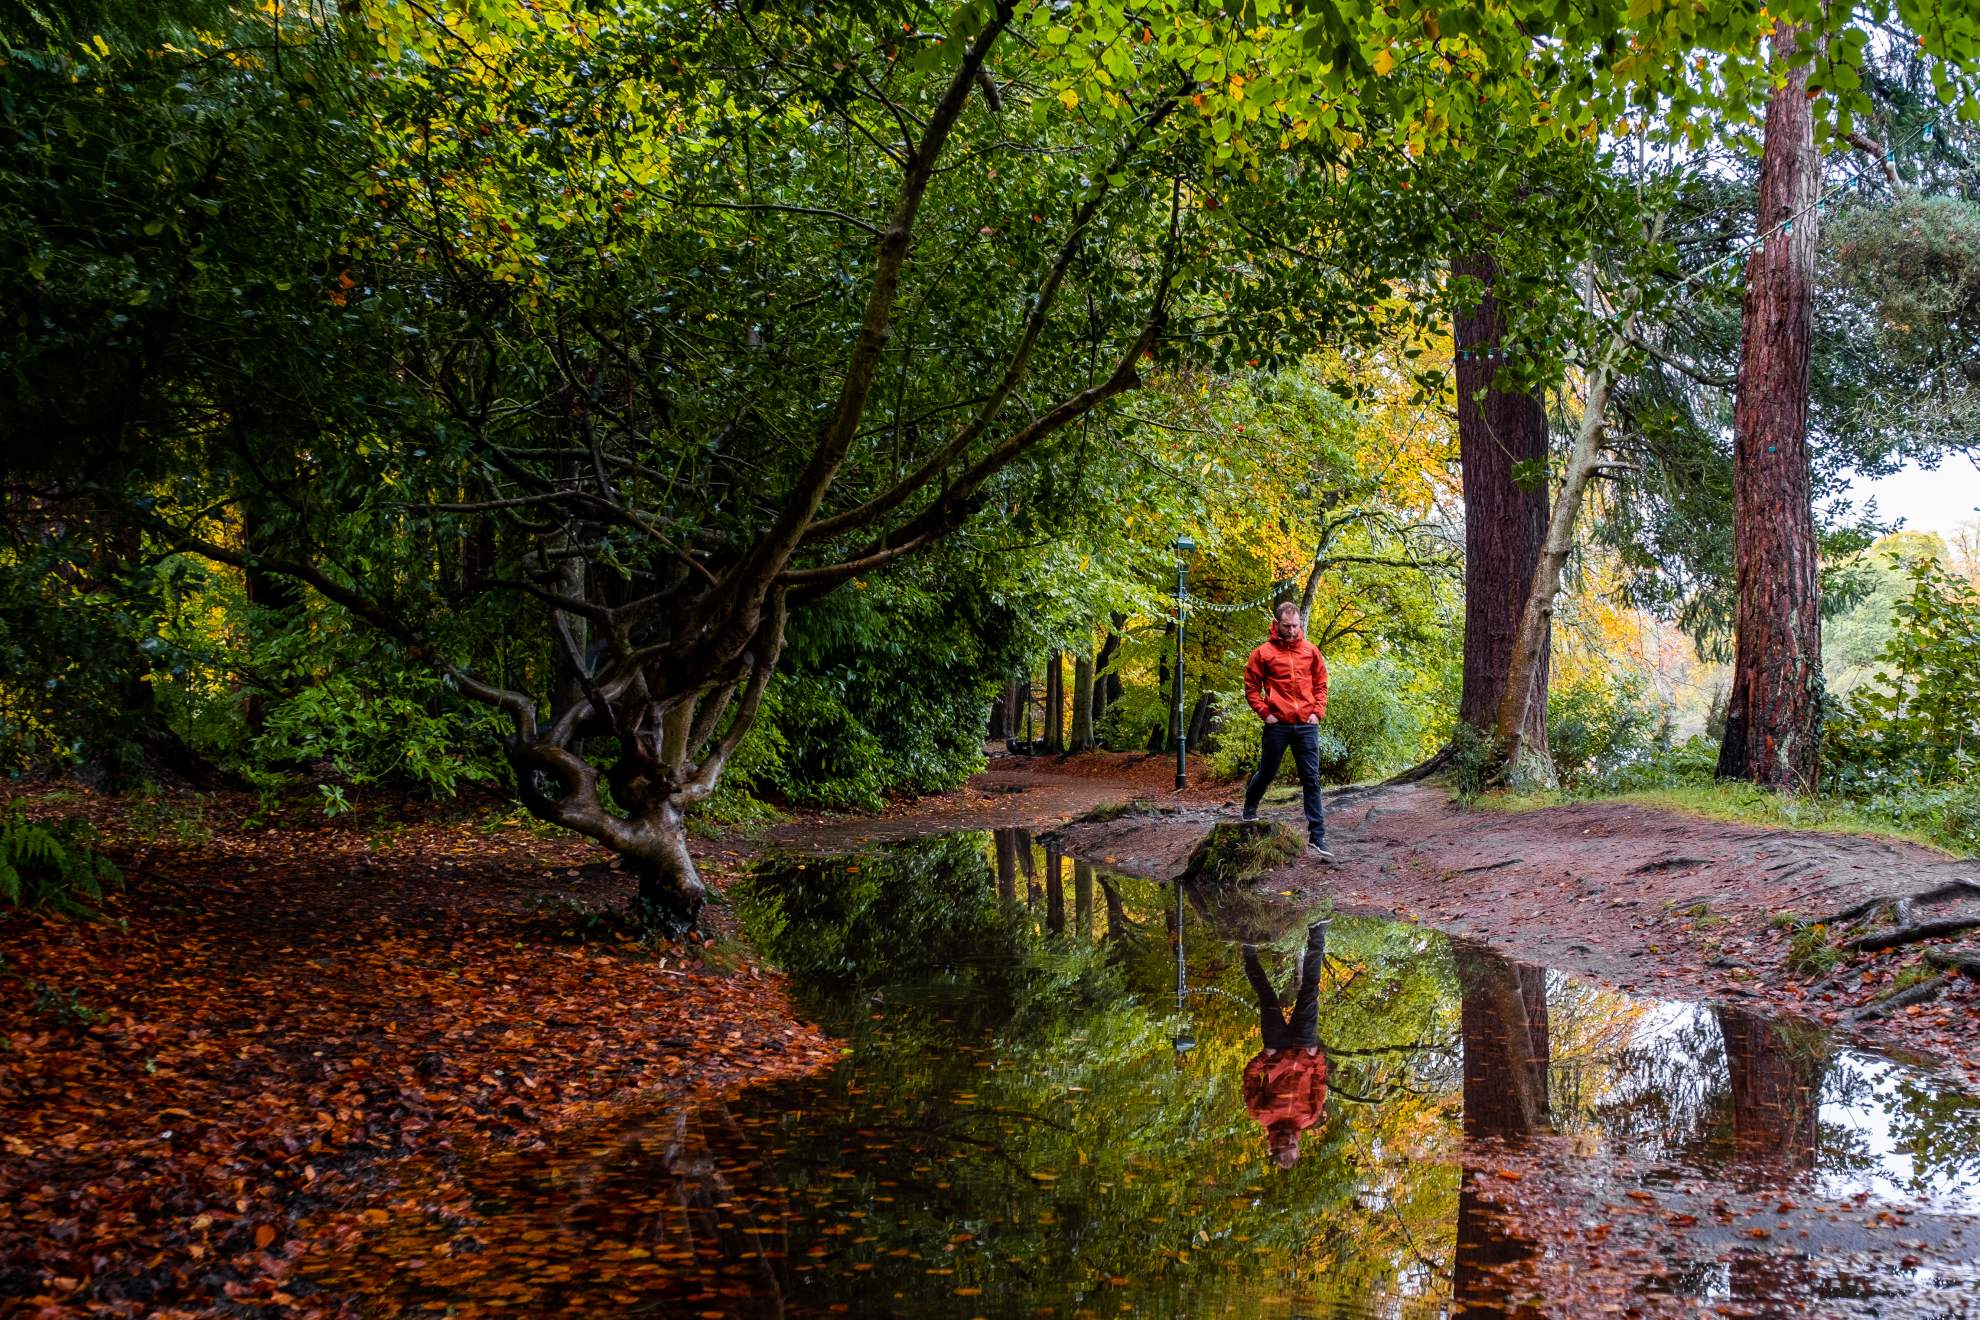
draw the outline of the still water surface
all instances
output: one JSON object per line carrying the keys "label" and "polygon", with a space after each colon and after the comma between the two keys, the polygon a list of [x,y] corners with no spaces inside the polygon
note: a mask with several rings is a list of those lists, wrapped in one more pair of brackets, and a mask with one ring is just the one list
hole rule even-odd
{"label": "still water surface", "polygon": [[[473,1201],[450,1252],[535,1247],[539,1274],[433,1287],[415,1261],[397,1301],[405,1311],[746,1316],[1422,1316],[1577,1313],[1534,1266],[1605,1228],[1584,1204],[1559,1205],[1557,1242],[1504,1218],[1490,1195],[1509,1153],[1534,1142],[1657,1198],[1763,1192],[1784,1205],[1843,1203],[1856,1215],[1748,1246],[1735,1225],[1703,1245],[1648,1251],[1617,1304],[1750,1314],[1966,1314],[1980,1296],[1964,1234],[1980,1220],[1980,1103],[1895,1063],[1834,1045],[1815,1029],[1742,1011],[1637,999],[1397,922],[1333,916],[1311,986],[1321,1070],[1298,1044],[1256,1066],[1266,1028],[1247,947],[1269,991],[1292,1007],[1314,913],[1273,898],[1194,895],[1078,862],[1010,831],[917,840],[842,858],[792,857],[768,864],[730,894],[756,947],[793,974],[803,1011],[846,1042],[841,1062],[824,1072],[576,1133],[560,1148],[468,1167]],[[1853,1227],[1882,1206],[1917,1217],[1930,1244]]]}

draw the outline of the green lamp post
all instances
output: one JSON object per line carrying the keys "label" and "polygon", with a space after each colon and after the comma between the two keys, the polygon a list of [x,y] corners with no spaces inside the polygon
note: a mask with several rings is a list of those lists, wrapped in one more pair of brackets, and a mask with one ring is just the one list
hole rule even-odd
{"label": "green lamp post", "polygon": [[1183,653],[1188,560],[1196,548],[1195,542],[1185,532],[1172,544],[1178,555],[1176,593],[1176,652],[1174,683],[1174,697],[1176,728],[1176,760],[1175,789],[1180,790],[1186,787],[1186,762],[1187,728],[1184,704],[1184,664]]}

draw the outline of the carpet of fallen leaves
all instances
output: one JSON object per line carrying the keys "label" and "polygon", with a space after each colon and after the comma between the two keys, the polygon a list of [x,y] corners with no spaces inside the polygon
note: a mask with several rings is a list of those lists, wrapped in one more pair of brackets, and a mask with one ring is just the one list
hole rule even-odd
{"label": "carpet of fallen leaves", "polygon": [[782,979],[718,932],[708,945],[643,947],[609,931],[586,935],[573,905],[602,909],[623,901],[631,885],[586,845],[448,820],[242,828],[253,798],[204,797],[189,839],[133,831],[128,807],[72,794],[49,810],[94,817],[131,881],[96,923],[3,913],[0,923],[0,1315],[336,1314],[347,1300],[302,1281],[297,1263],[355,1217],[384,1217],[402,1169],[429,1183],[458,1159],[531,1146],[628,1103],[806,1070],[832,1058],[834,1045],[794,1016]]}

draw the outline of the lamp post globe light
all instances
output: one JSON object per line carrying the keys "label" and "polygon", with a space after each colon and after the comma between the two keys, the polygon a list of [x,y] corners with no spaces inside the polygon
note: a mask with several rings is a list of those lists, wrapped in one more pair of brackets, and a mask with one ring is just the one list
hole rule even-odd
{"label": "lamp post globe light", "polygon": [[1174,693],[1176,732],[1176,761],[1175,788],[1180,790],[1186,787],[1186,761],[1187,727],[1185,718],[1183,653],[1188,561],[1196,549],[1196,543],[1185,532],[1172,545],[1177,553],[1176,614],[1176,651]]}

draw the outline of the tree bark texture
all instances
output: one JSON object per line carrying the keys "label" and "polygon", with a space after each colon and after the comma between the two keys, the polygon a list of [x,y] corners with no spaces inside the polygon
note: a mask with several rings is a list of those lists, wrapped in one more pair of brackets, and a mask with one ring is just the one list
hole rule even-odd
{"label": "tree bark texture", "polygon": [[[1734,523],[1736,584],[1735,661],[1717,774],[1793,791],[1813,790],[1818,770],[1821,670],[1818,566],[1806,432],[1820,169],[1804,65],[1788,73],[1768,104],[1756,221],[1763,240],[1748,261],[1734,427]],[[1781,24],[1774,31],[1772,60],[1779,69],[1796,50],[1796,30]]]}
{"label": "tree bark texture", "polygon": [[[1532,392],[1493,388],[1503,362],[1497,355],[1508,334],[1507,321],[1495,295],[1497,264],[1484,253],[1465,253],[1452,260],[1452,273],[1480,280],[1485,296],[1471,312],[1454,316],[1459,437],[1465,516],[1465,631],[1459,719],[1483,731],[1492,729],[1504,689],[1523,607],[1546,536],[1549,508],[1544,480],[1526,490],[1514,481],[1514,464],[1530,463],[1543,472],[1548,455],[1548,427],[1543,400]],[[1547,653],[1543,652],[1522,741],[1544,752],[1546,744]]]}
{"label": "tree bark texture", "polygon": [[1094,665],[1090,657],[1081,652],[1075,659],[1071,715],[1070,749],[1074,751],[1090,751],[1094,745],[1093,712]]}
{"label": "tree bark texture", "polygon": [[1016,885],[1018,836],[1015,830],[1001,829],[994,832],[996,855],[996,883],[1000,901],[1007,905],[1014,905],[1016,901]]}
{"label": "tree bark texture", "polygon": [[1063,932],[1065,924],[1064,880],[1065,860],[1063,853],[1055,847],[1048,845],[1046,859],[1046,931],[1053,936]]}
{"label": "tree bark texture", "polygon": [[1720,1008],[1713,1010],[1725,1043],[1731,1092],[1734,1156],[1745,1186],[1762,1186],[1813,1170],[1816,1161],[1820,1090],[1828,1063],[1827,1046],[1817,1031],[1796,1029],[1742,1009]]}
{"label": "tree bark texture", "polygon": [[1105,938],[1110,942],[1116,942],[1125,938],[1128,926],[1123,901],[1116,887],[1108,880],[1101,878],[1100,883],[1106,912],[1106,927]]}
{"label": "tree bark texture", "polygon": [[1094,876],[1091,864],[1084,860],[1074,859],[1074,907],[1076,932],[1082,940],[1091,939],[1093,931],[1094,901]]}
{"label": "tree bark texture", "polygon": [[1615,362],[1634,332],[1637,315],[1632,306],[1587,378],[1582,421],[1553,504],[1540,554],[1531,571],[1530,584],[1517,613],[1517,625],[1493,730],[1507,751],[1508,767],[1515,779],[1552,786],[1556,779],[1546,738],[1545,681],[1555,600],[1574,544],[1574,533],[1585,488],[1595,473],[1603,448],[1606,407],[1613,383]]}
{"label": "tree bark texture", "polygon": [[1049,753],[1061,753],[1066,750],[1064,728],[1064,676],[1063,653],[1055,649],[1048,655],[1045,682],[1044,749]]}
{"label": "tree bark texture", "polygon": [[1189,724],[1188,748],[1192,751],[1200,751],[1208,736],[1213,709],[1213,701],[1210,693],[1202,692],[1192,706]]}
{"label": "tree bark texture", "polygon": [[1092,696],[1092,717],[1096,726],[1111,703],[1121,696],[1121,679],[1110,667],[1116,660],[1122,640],[1120,631],[1126,624],[1126,615],[1116,612],[1110,614],[1108,630],[1094,661],[1094,688]]}

